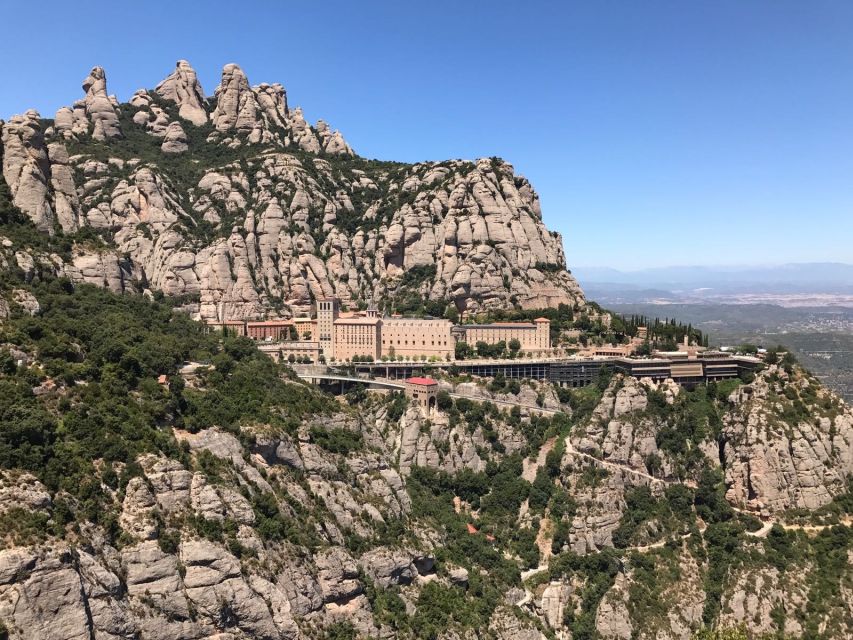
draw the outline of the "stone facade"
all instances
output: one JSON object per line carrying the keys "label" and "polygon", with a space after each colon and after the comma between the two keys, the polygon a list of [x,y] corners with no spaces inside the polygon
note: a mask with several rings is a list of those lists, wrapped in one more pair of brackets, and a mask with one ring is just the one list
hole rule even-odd
{"label": "stone facade", "polygon": [[[378,360],[384,357],[453,359],[457,341],[465,341],[472,346],[481,341],[490,344],[518,339],[522,350],[530,352],[542,352],[550,349],[550,322],[545,318],[538,318],[530,323],[502,323],[467,325],[454,325],[448,320],[440,318],[381,317],[373,304],[364,312],[341,312],[339,298],[330,297],[316,301],[317,319],[308,317],[259,321],[241,321],[233,320],[210,322],[208,326],[219,329],[223,327],[262,342],[310,341],[318,343],[318,355],[311,359],[316,362],[321,354],[327,362],[338,361],[349,361],[357,357]],[[303,351],[301,347],[295,355],[301,355]]]}
{"label": "stone facade", "polygon": [[437,381],[431,378],[419,377],[413,377],[405,380],[405,394],[429,414],[432,410],[436,409],[437,399],[438,385]]}
{"label": "stone facade", "polygon": [[334,323],[333,357],[338,361],[351,360],[354,356],[363,357],[368,356],[377,361],[381,356],[381,342],[382,320],[375,317],[358,317],[354,318],[339,318]]}
{"label": "stone facade", "polygon": [[258,341],[269,340],[278,341],[292,339],[292,334],[295,330],[294,321],[281,319],[280,320],[250,321],[246,323],[246,335],[251,338]]}
{"label": "stone facade", "polygon": [[546,350],[550,348],[550,321],[545,318],[537,318],[531,323],[514,322],[483,324],[460,325],[455,328],[457,340],[473,346],[478,342],[484,342],[488,344],[496,344],[502,341],[508,344],[513,338],[519,341],[522,350],[535,351]]}
{"label": "stone facade", "polygon": [[333,297],[319,300],[317,301],[317,330],[318,334],[317,339],[320,344],[321,354],[325,357],[327,361],[335,357],[334,348],[334,323],[339,314],[340,308],[339,302],[337,298]]}
{"label": "stone facade", "polygon": [[451,333],[453,326],[449,320],[428,318],[421,319],[413,318],[391,317],[382,319],[381,334],[381,355],[414,357],[425,356],[429,357],[434,356],[443,359],[454,356],[455,341]]}

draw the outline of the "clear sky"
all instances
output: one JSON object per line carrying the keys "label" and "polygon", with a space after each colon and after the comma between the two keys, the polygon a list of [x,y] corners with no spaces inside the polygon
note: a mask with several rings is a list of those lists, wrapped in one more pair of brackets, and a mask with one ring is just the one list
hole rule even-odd
{"label": "clear sky", "polygon": [[240,63],[252,83],[282,82],[292,105],[302,105],[309,120],[327,119],[362,156],[409,161],[499,155],[530,179],[540,195],[546,225],[563,233],[569,265],[599,265],[625,269],[678,264],[742,264],[853,260],[853,1],[767,0],[525,2],[438,0],[428,2],[207,0],[201,1],[0,2],[4,24],[1,48],[0,118],[34,107],[47,116],[82,96],[80,83],[94,64],[106,67],[109,90],[124,101],[139,87],[152,88],[182,57],[194,64],[207,94],[212,94],[224,63]]}

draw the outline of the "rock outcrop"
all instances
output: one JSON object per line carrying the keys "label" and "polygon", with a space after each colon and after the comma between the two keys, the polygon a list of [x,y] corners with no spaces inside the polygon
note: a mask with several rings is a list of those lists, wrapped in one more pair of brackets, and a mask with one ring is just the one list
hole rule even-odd
{"label": "rock outcrop", "polygon": [[[807,585],[827,577],[809,553],[780,557],[780,537],[765,546],[762,537],[741,534],[731,551],[714,545],[729,544],[735,522],[701,522],[685,502],[690,521],[673,530],[652,507],[678,484],[685,492],[696,485],[682,459],[655,440],[670,418],[703,393],[616,375],[591,411],[578,416],[570,435],[536,440],[532,414],[517,416],[490,410],[470,423],[467,410],[450,417],[409,407],[399,420],[390,420],[386,400],[306,418],[292,429],[256,424],[244,427],[241,439],[224,429],[174,430],[179,460],[161,452],[139,455],[135,474],[119,490],[103,486],[107,502],[113,501],[121,545],[111,543],[102,525],[83,522],[69,539],[22,541],[11,525],[0,559],[0,616],[12,640],[162,637],[189,640],[218,637],[288,639],[323,637],[327,629],[351,628],[359,637],[394,637],[400,623],[437,602],[462,602],[464,607],[484,606],[480,594],[510,575],[527,532],[539,525],[538,559],[527,559],[526,579],[505,589],[488,614],[488,634],[499,640],[537,640],[584,626],[603,638],[689,640],[702,625],[710,598],[717,598],[719,626],[745,625],[752,634],[783,632],[793,637],[808,637],[817,624],[831,637],[851,636],[843,610],[850,607],[850,593],[842,588],[817,609],[811,605]],[[850,410],[801,371],[770,367],[714,405],[722,410],[723,451],[745,446],[734,431],[746,415],[781,416],[794,393],[816,413],[833,414],[832,460],[840,478],[849,462]],[[458,486],[466,492],[507,472],[500,465],[512,459],[515,466],[488,490],[502,491],[501,508],[520,489],[506,490],[519,471],[528,499],[495,538],[487,538],[488,491],[478,507],[424,484],[412,494],[414,465],[444,471],[442,478],[465,478]],[[21,520],[24,513],[49,524],[67,498],[24,471],[0,472],[0,518]],[[453,390],[478,401],[533,402],[570,411],[551,386],[524,383],[518,393],[494,393],[470,381]],[[552,498],[563,495],[562,516],[556,499],[534,508],[531,499],[543,473],[551,474]],[[358,433],[361,445],[332,451],[318,433]],[[711,447],[703,447],[700,460],[709,468],[740,469],[737,457],[710,458]],[[445,619],[445,637],[476,637],[462,619]],[[709,588],[713,561],[732,563],[718,592]],[[645,513],[631,512],[630,494],[648,488]],[[808,477],[802,465],[787,470],[798,495]],[[555,526],[565,528],[563,546],[544,553]],[[821,491],[835,497],[841,489],[833,479],[822,475]],[[625,538],[625,524],[652,517],[634,532],[638,540]],[[433,509],[445,509],[442,521],[429,516]],[[779,435],[763,431],[763,443]],[[844,529],[831,532],[843,541]],[[555,517],[550,529],[540,523]]]}
{"label": "rock outcrop", "polygon": [[13,204],[29,217],[41,231],[52,232],[54,215],[48,196],[50,185],[51,165],[38,112],[30,110],[20,116],[14,116],[2,126],[2,168],[3,176],[11,191]]}
{"label": "rock outcrop", "polygon": [[[728,489],[727,498],[738,506],[773,512],[791,509],[815,509],[824,505],[846,489],[848,479],[853,472],[853,414],[847,406],[840,403],[812,377],[800,372],[787,373],[782,367],[773,364],[750,385],[737,390],[730,398],[734,410],[728,414],[723,433],[725,437],[721,463],[725,465]],[[795,412],[797,406],[806,408],[806,412]]]}
{"label": "rock outcrop", "polygon": [[155,92],[163,99],[175,103],[178,107],[178,113],[180,117],[191,122],[196,126],[202,126],[208,122],[208,114],[205,107],[206,101],[202,88],[195,71],[186,60],[179,60],[176,64],[176,69],[155,88]]}
{"label": "rock outcrop", "polygon": [[[322,120],[312,129],[299,108],[291,109],[283,85],[263,83],[253,86],[237,64],[226,65],[210,104],[204,97],[195,72],[187,61],[178,61],[175,70],[152,91],[139,90],[121,107],[107,94],[104,70],[96,66],[84,83],[86,98],[58,112],[52,126],[44,129],[37,112],[28,112],[2,125],[3,173],[16,205],[42,230],[50,233],[57,222],[67,234],[88,226],[106,231],[107,247],[76,246],[74,264],[57,256],[29,256],[25,259],[73,279],[153,289],[197,299],[195,310],[203,317],[257,317],[275,307],[277,313],[304,313],[315,298],[336,294],[348,305],[369,297],[380,299],[409,295],[455,303],[460,312],[509,307],[583,306],[583,293],[566,269],[560,236],[544,228],[539,200],[528,181],[514,174],[512,166],[498,159],[382,165],[358,159],[341,134]],[[105,143],[115,154],[109,158],[85,152],[88,139]],[[119,141],[127,127],[143,159]],[[136,181],[141,177],[157,186],[154,198]],[[186,157],[186,170],[174,170],[176,157]],[[144,147],[142,131],[151,137],[150,149]],[[66,145],[74,141],[76,154],[69,156]],[[350,158],[338,168],[335,158]],[[216,161],[197,163],[199,155]]]}
{"label": "rock outcrop", "polygon": [[165,153],[174,153],[172,154],[182,153],[188,150],[188,140],[186,134],[181,126],[179,122],[171,122],[166,129],[161,149]]}

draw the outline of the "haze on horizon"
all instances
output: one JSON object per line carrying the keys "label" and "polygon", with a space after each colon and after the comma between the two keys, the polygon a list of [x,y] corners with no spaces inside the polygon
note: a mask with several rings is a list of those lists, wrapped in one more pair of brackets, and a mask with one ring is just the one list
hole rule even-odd
{"label": "haze on horizon", "polygon": [[[778,1],[693,3],[653,2],[555,3],[431,3],[429,11],[392,2],[319,2],[299,6],[250,1],[226,12],[224,3],[210,2],[202,12],[195,4],[155,1],[144,11],[133,5],[91,1],[86,10],[54,1],[41,3],[37,29],[8,29],[0,43],[5,78],[0,90],[0,118],[35,107],[46,118],[83,95],[79,84],[93,64],[106,67],[109,91],[125,102],[138,87],[152,88],[184,57],[195,66],[207,94],[213,94],[223,64],[240,63],[252,83],[282,82],[292,105],[302,106],[310,122],[325,118],[362,156],[407,161],[500,155],[531,180],[541,198],[545,224],[563,234],[568,264],[631,270],[674,265],[758,265],[803,262],[852,262],[853,151],[853,5],[847,3]],[[5,15],[15,15],[19,5],[2,0]]]}

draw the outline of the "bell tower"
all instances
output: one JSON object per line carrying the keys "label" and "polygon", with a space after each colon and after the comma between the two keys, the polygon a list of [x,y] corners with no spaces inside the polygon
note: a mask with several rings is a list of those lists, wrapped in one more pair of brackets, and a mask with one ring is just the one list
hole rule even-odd
{"label": "bell tower", "polygon": [[317,316],[318,340],[321,354],[324,356],[327,362],[335,356],[334,349],[334,323],[339,315],[339,299],[334,297],[317,300]]}

